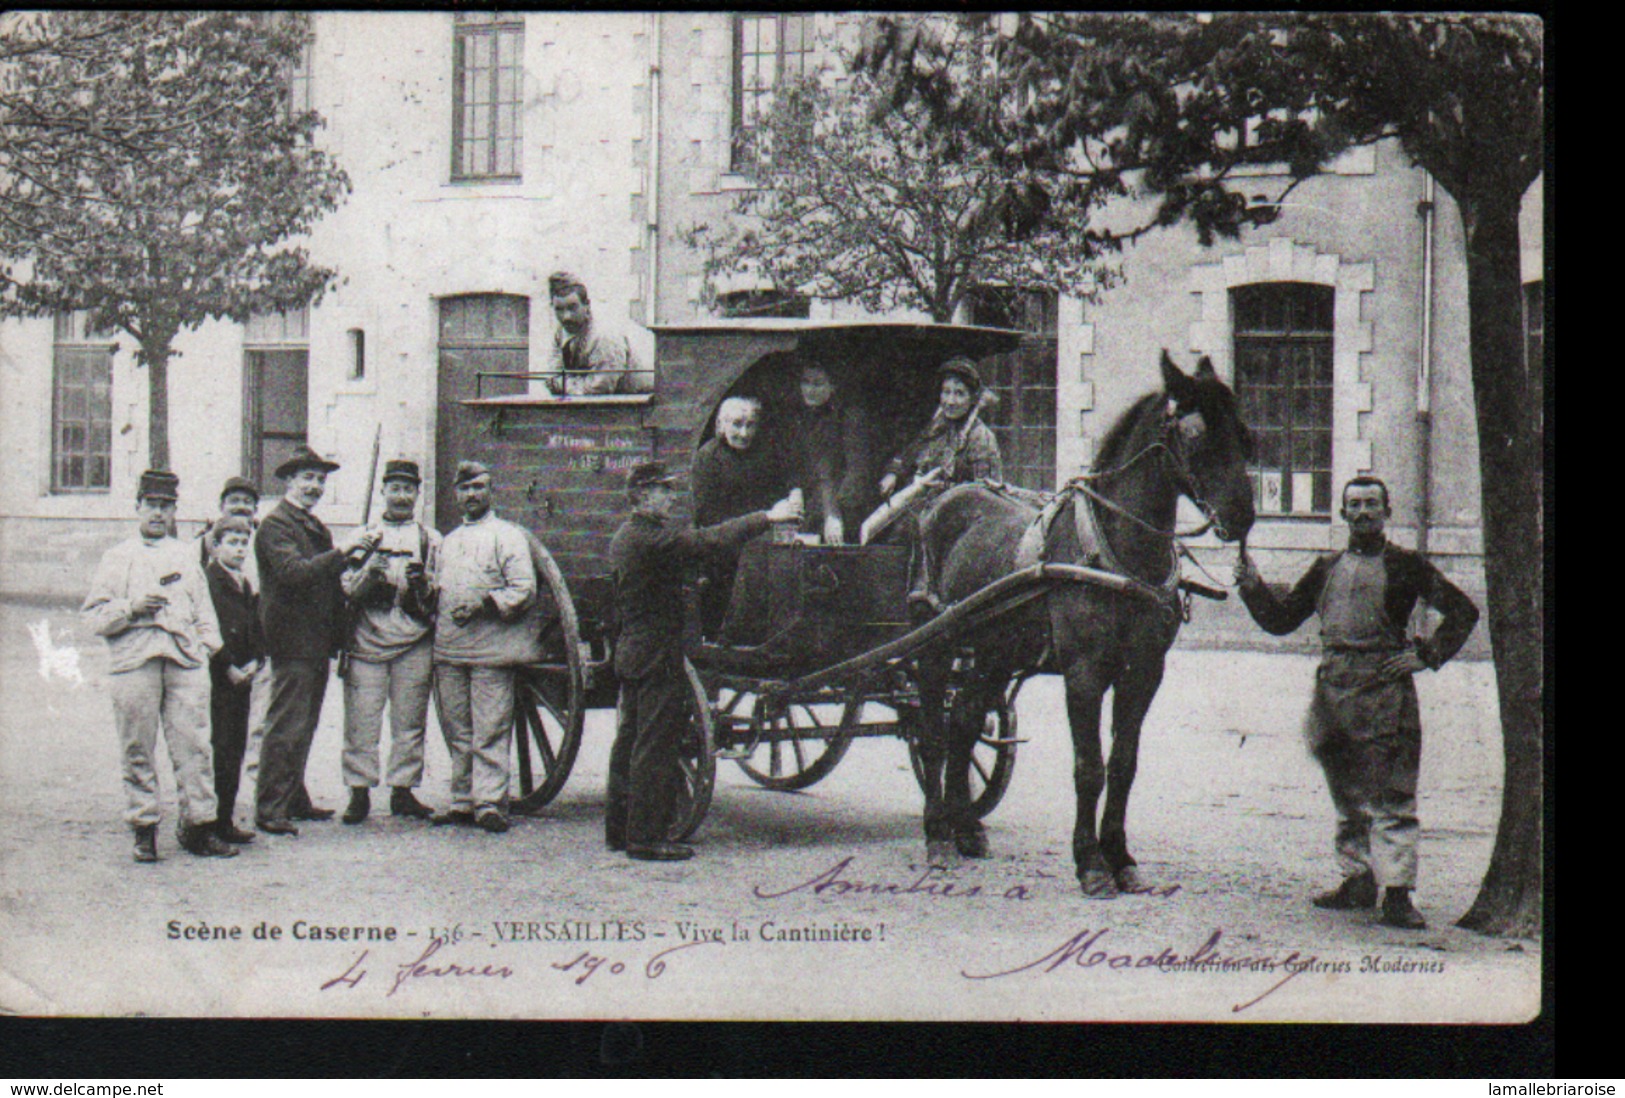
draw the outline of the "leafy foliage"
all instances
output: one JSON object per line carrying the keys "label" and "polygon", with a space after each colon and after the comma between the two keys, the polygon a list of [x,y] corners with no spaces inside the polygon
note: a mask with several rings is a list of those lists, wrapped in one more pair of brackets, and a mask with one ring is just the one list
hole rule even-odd
{"label": "leafy foliage", "polygon": [[[1491,933],[1533,934],[1541,923],[1543,612],[1540,586],[1542,531],[1541,369],[1521,355],[1519,202],[1544,166],[1544,41],[1541,21],[1528,15],[1345,14],[1280,12],[1265,14],[973,14],[946,21],[925,17],[876,17],[866,29],[859,64],[878,81],[879,98],[896,110],[920,111],[948,141],[981,151],[1016,177],[1044,183],[1069,178],[1155,203],[1154,225],[1193,224],[1203,244],[1275,219],[1288,192],[1352,146],[1393,139],[1456,201],[1466,242],[1470,353],[1478,434],[1489,614],[1506,763],[1502,814],[1494,853],[1478,897],[1460,924]],[[1288,180],[1274,197],[1239,192],[1236,167],[1284,164]],[[990,78],[966,79],[958,42],[978,41]]]}
{"label": "leafy foliage", "polygon": [[720,230],[703,224],[687,231],[689,245],[707,250],[705,271],[709,285],[721,274],[756,276],[781,289],[816,297],[857,301],[873,312],[913,308],[946,322],[965,293],[979,284],[1044,285],[1083,295],[1111,282],[1114,273],[1101,257],[1118,247],[1115,239],[1088,227],[1089,210],[1105,197],[1062,180],[1039,181],[1035,170],[1009,168],[988,150],[968,147],[943,130],[930,127],[927,110],[915,102],[888,111],[875,80],[861,72],[840,90],[812,78],[786,88],[767,114],[749,149],[760,188],[739,195],[729,223]]}
{"label": "leafy foliage", "polygon": [[6,78],[0,90],[0,314],[29,316],[84,308],[93,327],[124,330],[138,342],[138,362],[153,368],[152,462],[167,465],[167,426],[156,414],[167,406],[160,386],[176,333],[214,319],[246,320],[251,312],[295,308],[319,300],[337,273],[313,264],[298,239],[348,194],[349,178],[311,139],[321,118],[290,103],[289,75],[309,37],[307,17],[248,12],[67,12],[5,17],[0,55]]}

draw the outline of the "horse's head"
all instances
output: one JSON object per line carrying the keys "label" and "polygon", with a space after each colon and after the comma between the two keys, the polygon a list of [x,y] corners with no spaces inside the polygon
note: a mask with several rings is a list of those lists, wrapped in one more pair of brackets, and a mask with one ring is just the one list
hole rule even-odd
{"label": "horse's head", "polygon": [[1233,391],[1216,375],[1210,359],[1203,355],[1193,375],[1186,375],[1163,350],[1161,366],[1167,403],[1169,449],[1176,457],[1185,481],[1180,490],[1208,513],[1220,538],[1228,542],[1244,538],[1254,522],[1253,491],[1247,473],[1247,463],[1252,455],[1252,436],[1239,414]]}

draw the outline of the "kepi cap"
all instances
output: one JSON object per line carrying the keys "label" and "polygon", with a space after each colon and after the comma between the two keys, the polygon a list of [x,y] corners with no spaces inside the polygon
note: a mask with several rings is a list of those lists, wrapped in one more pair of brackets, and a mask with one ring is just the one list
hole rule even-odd
{"label": "kepi cap", "polygon": [[308,446],[302,445],[297,447],[289,459],[276,468],[274,475],[284,480],[305,469],[318,469],[325,473],[330,473],[340,468],[339,464],[323,458]]}
{"label": "kepi cap", "polygon": [[260,492],[258,486],[252,481],[242,476],[234,476],[227,479],[221,489],[220,496],[222,500],[228,495],[234,492],[243,492],[253,496],[257,502],[260,498]]}
{"label": "kepi cap", "polygon": [[386,462],[382,481],[387,482],[391,480],[405,480],[417,485],[421,485],[421,479],[419,466],[416,462],[405,459],[391,459]]}
{"label": "kepi cap", "polygon": [[457,466],[453,485],[461,485],[482,476],[490,477],[491,473],[489,467],[482,463],[473,461],[461,461]]}
{"label": "kepi cap", "polygon": [[141,474],[136,495],[137,499],[149,498],[173,502],[178,501],[179,478],[171,472],[158,470],[146,470]]}
{"label": "kepi cap", "polygon": [[677,478],[669,474],[664,461],[649,461],[636,464],[628,474],[626,484],[628,490],[657,485],[674,485]]}

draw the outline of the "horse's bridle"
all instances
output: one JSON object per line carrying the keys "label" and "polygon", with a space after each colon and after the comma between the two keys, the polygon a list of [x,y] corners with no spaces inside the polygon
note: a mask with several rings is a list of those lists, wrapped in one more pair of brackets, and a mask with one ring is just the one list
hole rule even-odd
{"label": "horse's bridle", "polygon": [[[1226,529],[1215,509],[1207,502],[1190,468],[1186,447],[1186,439],[1199,437],[1207,429],[1200,412],[1192,412],[1182,416],[1171,407],[1164,416],[1161,439],[1151,443],[1114,468],[1084,475],[1073,479],[1067,486],[1084,494],[1091,502],[1115,513],[1153,534],[1171,540],[1199,537],[1215,527],[1222,537]],[[1147,522],[1099,493],[1092,485],[1116,477],[1153,454],[1171,461],[1180,492],[1192,501],[1204,515],[1204,522],[1193,530],[1162,529]]]}

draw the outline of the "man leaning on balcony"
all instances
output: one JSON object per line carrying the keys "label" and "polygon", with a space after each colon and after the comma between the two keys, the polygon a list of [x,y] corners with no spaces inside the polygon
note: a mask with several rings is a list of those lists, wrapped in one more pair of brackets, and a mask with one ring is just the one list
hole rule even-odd
{"label": "man leaning on balcony", "polygon": [[603,332],[594,321],[588,289],[574,274],[556,272],[549,276],[549,295],[557,322],[546,381],[550,392],[559,396],[635,394],[650,391],[652,375],[640,367],[624,334]]}

